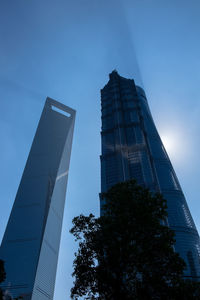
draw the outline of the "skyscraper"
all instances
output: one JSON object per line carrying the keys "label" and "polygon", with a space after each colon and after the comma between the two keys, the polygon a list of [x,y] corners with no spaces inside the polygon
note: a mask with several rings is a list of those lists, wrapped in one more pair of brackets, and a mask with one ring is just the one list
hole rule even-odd
{"label": "skyscraper", "polygon": [[63,215],[71,150],[75,117],[75,111],[68,107],[52,99],[47,98],[32,145],[19,187],[2,242],[0,250],[0,258],[5,261],[6,277],[6,281],[2,283],[2,288],[14,297],[22,296],[26,300],[40,300],[53,299],[56,272]]}
{"label": "skyscraper", "polygon": [[[199,236],[179,183],[168,156],[157,131],[150,112],[145,94],[143,89],[135,85],[134,80],[127,79],[120,76],[114,70],[110,75],[110,80],[101,91],[102,119],[102,130],[101,134],[102,140],[101,171],[101,193],[105,192],[114,184],[135,178],[140,185],[147,187],[152,191],[162,193],[167,202],[168,210],[168,224],[175,232],[176,243],[175,250],[179,253],[186,263],[187,267],[184,275],[195,280],[200,280],[200,247]],[[105,200],[101,199],[101,203]]]}

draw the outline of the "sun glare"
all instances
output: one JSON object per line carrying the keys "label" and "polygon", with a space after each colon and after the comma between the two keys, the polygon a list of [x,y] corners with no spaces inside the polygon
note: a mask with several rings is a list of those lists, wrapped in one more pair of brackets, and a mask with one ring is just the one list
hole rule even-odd
{"label": "sun glare", "polygon": [[181,135],[176,132],[168,132],[170,133],[161,134],[161,139],[166,150],[170,158],[177,162],[181,162],[186,154],[185,152],[186,152],[185,142]]}
{"label": "sun glare", "polygon": [[168,135],[165,135],[161,136],[161,139],[165,148],[167,152],[172,153],[173,153],[174,150],[175,152],[176,143],[173,137]]}

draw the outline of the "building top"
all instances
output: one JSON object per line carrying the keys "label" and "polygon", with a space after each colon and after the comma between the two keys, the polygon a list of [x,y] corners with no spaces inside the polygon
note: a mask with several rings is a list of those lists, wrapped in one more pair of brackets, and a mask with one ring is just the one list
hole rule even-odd
{"label": "building top", "polygon": [[76,112],[75,110],[49,97],[48,98],[47,96],[45,105],[50,108],[58,112],[59,113],[64,115],[68,117],[75,116]]}
{"label": "building top", "polygon": [[109,75],[110,80],[115,79],[120,77],[120,75],[118,73],[116,69],[114,69]]}
{"label": "building top", "polygon": [[131,83],[134,85],[137,91],[137,93],[141,94],[142,96],[146,97],[145,94],[144,89],[140,86],[136,85],[134,79],[131,79],[120,76],[116,69],[114,69],[109,75],[109,80],[107,84],[102,88],[104,89],[101,89],[101,93],[102,92],[111,86],[109,85],[113,83],[113,82],[117,83],[115,82],[120,82],[121,80],[125,82],[129,81]]}

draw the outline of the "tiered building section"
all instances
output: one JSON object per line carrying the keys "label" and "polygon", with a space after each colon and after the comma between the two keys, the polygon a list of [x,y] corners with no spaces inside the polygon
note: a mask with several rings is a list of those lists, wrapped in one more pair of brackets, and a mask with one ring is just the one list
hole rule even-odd
{"label": "tiered building section", "polygon": [[[120,76],[114,70],[110,75],[110,79],[107,85],[101,91],[102,119],[102,129],[101,133],[102,141],[101,170],[101,193],[106,192],[113,184],[135,178],[139,184],[147,187],[154,192],[161,192],[167,201],[168,209],[168,224],[176,232],[176,243],[175,250],[180,253],[187,265],[185,272],[185,276],[196,280],[200,280],[200,249],[199,236],[189,210],[184,196],[177,178],[165,149],[159,136],[150,112],[145,94],[143,89],[135,85],[134,80],[127,79]],[[106,200],[101,199],[101,204]]]}

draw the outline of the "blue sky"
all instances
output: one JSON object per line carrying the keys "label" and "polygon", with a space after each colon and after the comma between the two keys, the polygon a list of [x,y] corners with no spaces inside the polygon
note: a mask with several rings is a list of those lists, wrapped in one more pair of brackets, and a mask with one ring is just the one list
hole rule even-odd
{"label": "blue sky", "polygon": [[100,90],[107,82],[109,72],[116,68],[121,76],[135,79],[136,83],[144,87],[155,122],[160,134],[167,142],[168,152],[184,192],[192,214],[198,229],[200,228],[199,211],[199,185],[200,171],[199,154],[200,140],[199,136],[200,128],[199,116],[200,112],[200,4],[198,0],[170,0],[166,1],[162,0],[94,0],[0,0],[0,134],[1,144],[0,151],[1,165],[0,180],[1,184],[0,219],[0,237],[2,237],[16,193],[42,109],[47,95],[77,110],[74,138],[62,235],[55,295],[54,300],[68,300],[70,292],[73,254],[75,247],[72,237],[68,233],[73,216],[83,213],[99,214],[99,205],[98,194],[100,190]]}

